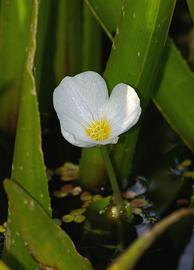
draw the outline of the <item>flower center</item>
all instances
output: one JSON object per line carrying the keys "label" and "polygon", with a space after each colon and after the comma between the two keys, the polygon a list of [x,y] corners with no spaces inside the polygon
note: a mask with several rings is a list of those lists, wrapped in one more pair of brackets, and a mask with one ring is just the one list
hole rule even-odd
{"label": "flower center", "polygon": [[89,126],[86,130],[86,133],[89,138],[96,141],[102,141],[108,139],[110,137],[111,127],[108,121],[104,119],[99,119],[101,120],[98,120],[91,122]]}

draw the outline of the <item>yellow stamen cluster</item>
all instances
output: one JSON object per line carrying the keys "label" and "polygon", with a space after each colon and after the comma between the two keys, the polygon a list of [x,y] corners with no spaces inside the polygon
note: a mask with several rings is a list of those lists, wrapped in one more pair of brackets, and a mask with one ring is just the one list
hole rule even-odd
{"label": "yellow stamen cluster", "polygon": [[86,133],[89,138],[96,141],[102,141],[108,139],[110,136],[111,131],[111,127],[109,123],[106,119],[101,119],[99,120],[98,120],[91,122],[88,128],[86,128]]}

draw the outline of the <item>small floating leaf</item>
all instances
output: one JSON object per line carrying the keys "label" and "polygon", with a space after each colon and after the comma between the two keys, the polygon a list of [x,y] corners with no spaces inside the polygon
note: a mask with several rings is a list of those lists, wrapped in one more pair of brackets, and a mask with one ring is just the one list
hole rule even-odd
{"label": "small floating leaf", "polygon": [[74,217],[74,222],[78,223],[82,223],[86,218],[86,217],[82,215],[79,215]]}
{"label": "small floating leaf", "polygon": [[69,181],[74,180],[77,178],[79,166],[69,162],[65,163],[62,167],[57,168],[55,171],[56,174],[60,176],[61,180],[65,181]]}
{"label": "small floating leaf", "polygon": [[75,196],[79,195],[82,191],[82,188],[79,186],[77,186],[74,188],[73,189],[71,192],[72,195]]}
{"label": "small floating leaf", "polygon": [[54,191],[53,194],[54,197],[61,198],[65,197],[69,194],[66,192],[64,192],[60,190],[56,191]]}
{"label": "small floating leaf", "polygon": [[68,223],[72,222],[74,220],[74,216],[73,216],[69,214],[65,215],[64,215],[62,219],[64,221],[62,222]]}
{"label": "small floating leaf", "polygon": [[70,191],[71,193],[74,187],[72,186],[74,185],[69,184],[65,184],[67,185],[62,186],[61,191],[69,193]]}
{"label": "small floating leaf", "polygon": [[70,215],[75,216],[76,216],[80,215],[86,211],[86,209],[82,208],[78,208],[80,209],[75,209],[70,212]]}
{"label": "small floating leaf", "polygon": [[90,263],[87,259],[83,257],[77,252],[73,243],[67,234],[57,225],[53,221],[45,210],[41,206],[38,202],[31,197],[18,185],[14,181],[6,180],[4,185],[7,193],[11,209],[15,216],[17,220],[18,228],[24,241],[28,243],[28,247],[36,261],[38,261],[42,265],[47,267],[44,269],[60,269],[87,270],[91,270],[93,269]]}
{"label": "small floating leaf", "polygon": [[83,201],[87,201],[92,199],[92,196],[89,192],[85,191],[87,192],[83,192],[80,197],[81,200]]}

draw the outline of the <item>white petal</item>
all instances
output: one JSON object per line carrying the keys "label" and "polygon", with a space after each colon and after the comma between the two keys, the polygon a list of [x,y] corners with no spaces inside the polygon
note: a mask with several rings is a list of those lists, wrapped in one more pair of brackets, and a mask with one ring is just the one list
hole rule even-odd
{"label": "white petal", "polygon": [[70,143],[76,146],[81,147],[91,147],[96,145],[97,144],[93,143],[87,141],[83,141],[79,139],[78,139],[72,134],[66,131],[62,128],[61,127],[61,131],[64,138]]}
{"label": "white petal", "polygon": [[63,121],[61,122],[60,120],[61,127],[61,131],[64,138],[69,142],[74,145],[81,147],[90,147],[95,145],[96,143],[91,141],[86,135],[84,126],[83,126],[78,122],[77,122],[72,119],[63,116]]}
{"label": "white petal", "polygon": [[65,77],[60,84],[55,90],[53,99],[55,109],[61,122],[65,125],[63,118],[65,116],[69,118],[79,122],[86,126],[92,121],[99,117],[99,111],[108,98],[108,91],[104,80],[97,72],[87,71],[89,72],[84,72],[77,75],[73,77]]}
{"label": "white petal", "polygon": [[58,117],[60,121],[62,133],[65,138],[71,143],[78,146],[86,147],[90,147],[96,144],[87,137],[85,133],[85,128],[94,120],[99,118],[99,111],[108,98],[108,91],[104,80],[97,72],[87,71],[89,72],[84,72],[73,77],[65,77],[60,84],[54,91],[53,99],[54,107],[57,113]]}
{"label": "white petal", "polygon": [[113,90],[111,94],[110,98],[103,107],[102,112],[102,117],[104,117],[108,120],[110,121],[112,128],[112,132],[111,136],[117,136],[122,133],[128,130],[137,123],[141,113],[140,101],[134,89],[130,86],[126,84],[121,83],[117,85],[116,85]]}

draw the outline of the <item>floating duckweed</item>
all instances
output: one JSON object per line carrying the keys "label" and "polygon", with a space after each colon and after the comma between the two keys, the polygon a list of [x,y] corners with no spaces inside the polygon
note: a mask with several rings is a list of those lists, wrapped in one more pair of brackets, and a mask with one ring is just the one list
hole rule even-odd
{"label": "floating duckweed", "polygon": [[53,194],[54,197],[61,198],[65,197],[69,194],[67,192],[63,192],[60,190],[58,191],[54,191]]}
{"label": "floating duckweed", "polygon": [[73,189],[71,192],[72,195],[75,196],[79,195],[82,191],[82,188],[79,186],[77,186],[74,188]]}
{"label": "floating duckweed", "polygon": [[78,223],[82,223],[86,218],[86,217],[82,215],[79,215],[74,217],[74,222]]}
{"label": "floating duckweed", "polygon": [[71,181],[76,179],[77,177],[79,166],[69,162],[66,163],[62,166],[56,169],[55,172],[56,174],[60,176],[61,180],[66,181]]}
{"label": "floating duckweed", "polygon": [[62,217],[63,222],[68,223],[72,222],[74,220],[74,216],[73,216],[69,214],[65,215]]}
{"label": "floating duckweed", "polygon": [[87,201],[92,199],[92,196],[89,192],[85,191],[87,192],[83,192],[80,197],[81,200],[83,201]]}
{"label": "floating duckweed", "polygon": [[61,187],[61,191],[69,193],[70,191],[71,193],[74,187],[72,186],[74,185],[69,184],[67,184]]}
{"label": "floating duckweed", "polygon": [[75,209],[70,212],[70,215],[75,216],[76,216],[80,215],[86,211],[86,209],[82,208],[78,208],[80,209]]}

